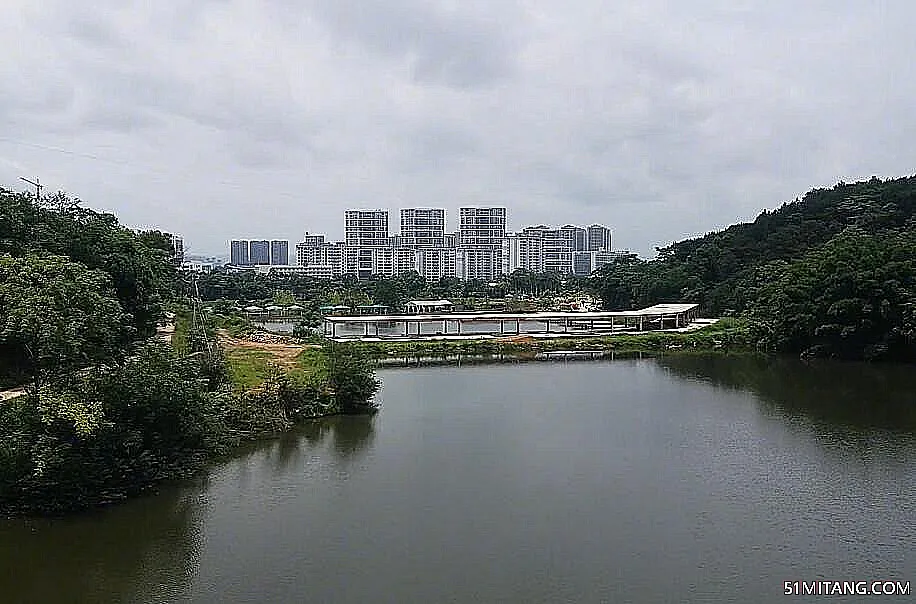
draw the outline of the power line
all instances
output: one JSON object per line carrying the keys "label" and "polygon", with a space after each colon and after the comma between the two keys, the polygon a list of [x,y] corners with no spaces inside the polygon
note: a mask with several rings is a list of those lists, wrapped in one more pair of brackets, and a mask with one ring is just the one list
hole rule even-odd
{"label": "power line", "polygon": [[[11,144],[24,146],[42,150],[49,151],[111,164],[126,167],[136,172],[150,176],[155,176],[167,178],[171,181],[175,180],[175,173],[170,170],[151,170],[136,167],[136,163],[121,160],[117,160],[89,153],[74,151],[62,148],[9,138],[0,136],[0,142],[6,142]],[[223,180],[213,180],[209,182],[240,190],[249,190],[256,187],[260,190],[260,185],[246,184]],[[283,191],[275,191],[271,194],[298,200],[299,195]],[[185,178],[185,182],[191,179]]]}
{"label": "power line", "polygon": [[131,165],[127,162],[115,160],[92,154],[73,151],[61,148],[18,140],[5,137],[0,137],[0,141],[34,148],[44,150],[51,151],[84,158],[111,163],[118,165]]}

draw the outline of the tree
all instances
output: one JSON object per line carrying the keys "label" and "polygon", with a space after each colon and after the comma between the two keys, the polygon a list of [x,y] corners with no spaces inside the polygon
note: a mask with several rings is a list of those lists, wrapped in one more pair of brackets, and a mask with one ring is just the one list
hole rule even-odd
{"label": "tree", "polygon": [[374,371],[359,347],[352,344],[331,342],[322,349],[328,385],[335,398],[339,409],[344,413],[357,413],[375,410],[377,406],[369,401],[380,388],[380,383],[375,376]]}
{"label": "tree", "polygon": [[916,357],[916,337],[913,318],[916,293],[916,238],[911,234],[883,237],[868,235],[852,227],[816,250],[791,263],[774,264],[764,268],[771,280],[759,288],[753,308],[748,314],[762,343],[777,350],[803,353],[807,355],[865,359],[910,359]]}
{"label": "tree", "polygon": [[129,327],[130,319],[116,299],[105,274],[59,256],[30,254],[16,259],[8,255],[0,257],[0,366],[10,367],[28,382],[31,392],[35,395],[46,380],[67,372],[116,357],[133,332]]}
{"label": "tree", "polygon": [[0,189],[0,254],[7,253],[13,254],[20,253],[30,245],[34,245],[36,232],[40,216],[39,209],[32,198],[24,194]]}

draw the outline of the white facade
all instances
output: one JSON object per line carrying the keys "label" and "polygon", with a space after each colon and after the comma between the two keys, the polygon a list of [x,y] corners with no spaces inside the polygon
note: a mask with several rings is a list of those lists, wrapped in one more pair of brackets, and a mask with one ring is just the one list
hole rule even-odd
{"label": "white facade", "polygon": [[503,243],[502,254],[502,269],[504,273],[511,273],[517,270],[523,270],[534,273],[544,273],[543,238],[526,236],[522,234],[507,235]]}
{"label": "white facade", "polygon": [[445,210],[434,208],[406,208],[400,210],[400,234],[397,242],[398,246],[418,248],[441,248],[445,246]]}
{"label": "white facade", "polygon": [[461,248],[457,250],[456,266],[457,276],[463,279],[490,280],[496,278],[503,273],[502,266],[502,246],[498,248]]}
{"label": "white facade", "polygon": [[173,252],[172,255],[173,260],[179,263],[183,263],[185,258],[184,245],[184,239],[179,235],[171,234],[170,239]]}
{"label": "white facade", "polygon": [[348,247],[388,247],[389,241],[388,210],[345,210],[345,242]]}
{"label": "white facade", "polygon": [[215,265],[212,263],[208,263],[197,261],[185,261],[181,263],[180,268],[185,271],[197,273],[211,273]]}
{"label": "white facade", "polygon": [[354,275],[362,279],[368,278],[374,275],[387,276],[396,276],[403,273],[417,270],[417,251],[409,248],[392,248],[388,247],[382,248],[356,248],[348,246],[343,250],[343,273]]}
{"label": "white facade", "polygon": [[456,261],[457,276],[464,279],[473,279],[490,280],[502,275],[503,245],[506,235],[506,209],[501,207],[462,207],[460,211],[460,218],[458,236],[458,253]]}
{"label": "white facade", "polygon": [[543,272],[566,274],[572,273],[573,267],[573,256],[572,241],[567,232],[561,229],[553,229],[543,225],[524,229],[522,234],[530,237],[543,239]]}
{"label": "white facade", "polygon": [[502,207],[462,207],[460,211],[459,237],[458,242],[459,247],[501,247],[506,234],[506,209]]}
{"label": "white facade", "polygon": [[[324,235],[306,233],[302,242],[296,245],[295,261],[316,276],[351,274],[363,278],[398,275],[410,271],[416,271],[427,280],[436,280],[446,277],[491,280],[519,269],[535,273],[588,274],[615,258],[617,253],[611,251],[611,229],[597,223],[586,227],[568,224],[561,227],[531,226],[516,234],[506,234],[507,212],[504,207],[464,207],[460,209],[458,232],[446,233],[446,210],[439,208],[404,208],[400,210],[400,232],[389,236],[388,210],[346,210],[345,215],[345,242],[328,243]],[[231,256],[245,264],[257,263],[248,241],[233,241]]]}
{"label": "white facade", "polygon": [[457,250],[453,248],[431,248],[418,250],[417,257],[417,272],[423,277],[428,280],[433,281],[448,277],[457,277]]}
{"label": "white facade", "polygon": [[310,235],[306,233],[304,240],[295,246],[296,256],[296,265],[308,269],[304,274],[317,278],[331,278],[339,276],[344,273],[343,264],[343,252],[344,244],[339,242],[333,243],[325,242],[325,235]]}

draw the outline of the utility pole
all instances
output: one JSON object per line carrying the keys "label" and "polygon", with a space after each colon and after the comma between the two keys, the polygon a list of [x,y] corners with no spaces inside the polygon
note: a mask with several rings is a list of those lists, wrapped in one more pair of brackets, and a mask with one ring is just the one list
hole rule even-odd
{"label": "utility pole", "polygon": [[40,194],[42,186],[38,177],[33,181],[23,177],[20,177],[20,180],[27,182],[27,183],[36,187],[36,204],[40,202]]}

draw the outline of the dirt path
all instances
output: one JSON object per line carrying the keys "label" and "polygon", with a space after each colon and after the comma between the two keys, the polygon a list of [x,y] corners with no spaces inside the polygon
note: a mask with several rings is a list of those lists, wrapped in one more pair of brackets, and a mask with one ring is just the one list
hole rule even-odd
{"label": "dirt path", "polygon": [[270,353],[278,364],[291,367],[296,365],[296,357],[306,348],[321,348],[316,345],[304,345],[294,344],[281,336],[266,335],[261,337],[269,338],[274,341],[256,341],[248,339],[233,337],[224,330],[218,330],[219,342],[228,350],[235,349],[258,350]]}

